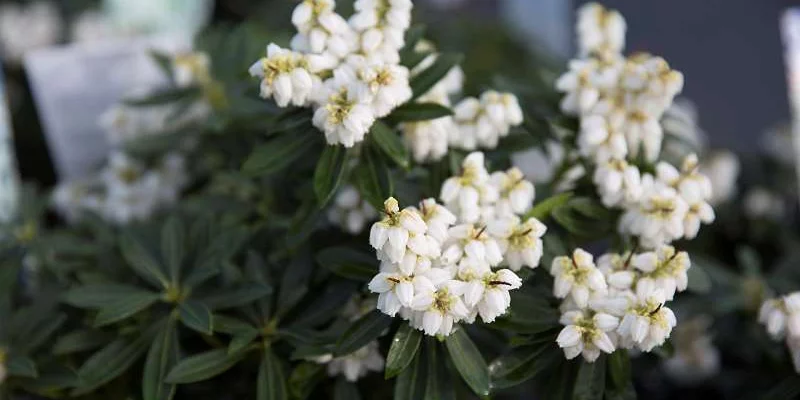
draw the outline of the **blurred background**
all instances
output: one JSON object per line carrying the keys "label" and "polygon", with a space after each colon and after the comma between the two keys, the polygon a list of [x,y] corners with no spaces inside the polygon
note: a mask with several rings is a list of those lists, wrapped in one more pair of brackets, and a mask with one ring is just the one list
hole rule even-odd
{"label": "blurred background", "polygon": [[[800,2],[785,0],[666,0],[645,2],[606,0],[605,5],[619,10],[628,20],[627,52],[645,50],[661,55],[686,76],[686,88],[683,94],[695,103],[711,146],[728,148],[745,153],[758,148],[762,132],[788,120],[790,115],[780,21],[783,11]],[[285,32],[295,0],[0,0],[0,53],[6,77],[6,90],[22,177],[50,185],[55,178],[41,131],[38,111],[33,100],[23,64],[24,54],[39,48],[72,42],[95,43],[117,38],[180,30],[194,32],[209,24],[234,23],[249,21],[270,32]],[[543,62],[560,68],[574,51],[572,28],[574,9],[585,2],[578,0],[417,0],[416,17],[431,23],[430,34],[444,48],[466,49],[468,77],[480,72],[487,79],[468,82],[466,87],[476,89],[487,84],[499,65],[505,75],[523,79]],[[339,7],[346,7],[350,1],[339,1]]]}

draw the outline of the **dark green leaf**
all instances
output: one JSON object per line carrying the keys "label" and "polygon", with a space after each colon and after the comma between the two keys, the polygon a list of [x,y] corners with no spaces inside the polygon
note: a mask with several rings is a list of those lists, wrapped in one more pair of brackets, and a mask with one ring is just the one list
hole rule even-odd
{"label": "dark green leaf", "polygon": [[374,207],[382,210],[384,201],[393,195],[393,183],[391,173],[381,154],[369,148],[363,148],[361,161],[354,171],[355,177],[355,183],[361,195]]}
{"label": "dark green leaf", "polygon": [[369,138],[377,144],[380,149],[396,163],[403,168],[408,168],[409,163],[407,150],[400,137],[396,132],[384,123],[380,121],[376,121],[371,128],[369,134]]}
{"label": "dark green leaf", "polygon": [[179,276],[185,253],[185,231],[181,220],[176,216],[172,216],[167,221],[162,228],[161,237],[162,255],[170,275],[171,280],[176,285],[179,281]]}
{"label": "dark green leaf", "polygon": [[280,316],[284,315],[300,302],[308,290],[310,276],[314,266],[312,261],[307,253],[302,253],[291,262],[285,270],[281,279],[280,290],[278,294],[278,298],[276,314]]}
{"label": "dark green leaf", "polygon": [[566,193],[561,193],[548,198],[539,202],[522,218],[525,220],[532,217],[542,221],[549,217],[554,209],[567,203],[574,194],[571,192],[564,192]]}
{"label": "dark green leaf", "polygon": [[318,142],[314,137],[317,132],[313,129],[305,129],[301,130],[287,132],[268,142],[255,148],[244,163],[242,167],[242,171],[247,174],[255,176],[265,175],[280,171],[292,164],[293,162],[306,154],[311,147]]}
{"label": "dark green leaf", "polygon": [[327,286],[325,291],[306,307],[294,315],[289,325],[292,327],[310,327],[322,324],[334,318],[339,314],[337,311],[343,308],[353,295],[356,288],[355,282],[347,281],[339,281]]}
{"label": "dark green leaf", "polygon": [[325,369],[324,365],[310,362],[303,362],[294,368],[289,378],[289,391],[292,398],[300,400],[306,399],[314,389],[317,384],[324,376]]}
{"label": "dark green leaf", "polygon": [[392,318],[377,310],[374,310],[356,321],[342,335],[337,344],[335,355],[346,355],[360,349],[373,340],[377,339],[383,332],[391,324]]}
{"label": "dark green leaf", "polygon": [[76,307],[94,309],[100,309],[105,307],[112,303],[133,297],[151,295],[154,293],[133,286],[118,284],[93,284],[91,285],[76,287],[66,292],[63,296],[63,301],[66,303]]}
{"label": "dark green leaf", "polygon": [[429,67],[411,79],[410,83],[413,94],[413,100],[427,93],[431,88],[448,74],[452,68],[461,63],[463,55],[458,54],[442,53],[437,56],[435,62]]}
{"label": "dark green leaf", "polygon": [[796,399],[800,394],[800,375],[792,374],[776,385],[774,387],[761,397],[761,400],[787,400]]}
{"label": "dark green leaf", "polygon": [[35,378],[39,376],[36,366],[33,360],[27,357],[12,354],[6,362],[6,368],[9,376],[20,377]]}
{"label": "dark green leaf", "polygon": [[151,345],[146,358],[142,378],[142,394],[143,400],[166,400],[170,399],[175,395],[176,385],[164,382],[167,374],[178,361],[180,352],[178,338],[174,320],[170,319],[156,337]]}
{"label": "dark green leaf", "polygon": [[80,331],[75,331],[58,338],[53,346],[53,353],[57,355],[63,355],[81,352],[99,347],[107,343],[111,336],[102,332],[90,330],[78,330]]}
{"label": "dark green leaf", "polygon": [[711,279],[701,265],[694,264],[687,270],[688,280],[688,289],[695,293],[704,294],[709,292],[712,286]]}
{"label": "dark green leaf", "polygon": [[453,115],[453,111],[448,107],[435,103],[406,103],[395,109],[394,111],[386,118],[394,123],[431,120]]}
{"label": "dark green leaf", "polygon": [[422,336],[420,332],[407,324],[403,324],[397,331],[394,337],[386,359],[385,374],[385,379],[389,379],[401,373],[409,365],[416,355],[421,341]]}
{"label": "dark green leaf", "polygon": [[473,391],[480,396],[487,396],[490,391],[490,384],[488,368],[486,362],[478,349],[463,329],[457,329],[446,338],[445,343],[453,363],[464,380]]}
{"label": "dark green leaf", "polygon": [[336,383],[334,389],[334,393],[333,400],[360,400],[361,398],[358,388],[355,383],[350,382],[341,377],[336,380]]}
{"label": "dark green leaf", "polygon": [[206,335],[211,335],[213,332],[213,318],[208,306],[201,302],[196,300],[190,300],[181,304],[179,308],[180,312],[180,317],[183,324],[189,328]]}
{"label": "dark green leaf", "polygon": [[174,82],[172,59],[169,55],[156,51],[152,50],[148,52],[150,56],[157,65],[166,78],[171,82]]}
{"label": "dark green leaf", "polygon": [[95,318],[94,323],[94,327],[101,327],[126,319],[147,308],[161,299],[160,295],[153,293],[143,293],[141,294],[136,294],[123,298],[118,299],[112,302],[105,307],[101,308]]}
{"label": "dark green leaf", "polygon": [[225,333],[231,335],[237,335],[253,331],[257,331],[257,329],[251,325],[245,322],[235,318],[217,314],[213,316],[214,325],[215,331]]}
{"label": "dark green leaf", "polygon": [[156,259],[142,243],[136,238],[128,234],[124,234],[120,240],[120,249],[128,265],[142,278],[158,287],[168,287],[168,278],[164,273],[162,267]]}
{"label": "dark green leaf", "polygon": [[548,368],[554,362],[563,358],[561,352],[552,348],[548,349],[548,345],[553,345],[554,342],[549,342],[544,345],[529,345],[512,349],[510,353],[503,355],[492,362],[489,367],[491,378],[491,382],[492,388],[507,388],[515,386],[535,377],[540,373]]}
{"label": "dark green leaf", "polygon": [[338,275],[346,278],[366,282],[372,279],[378,272],[377,260],[373,255],[362,252],[351,247],[343,246],[337,246],[324,249],[317,253],[316,258],[317,263]]}
{"label": "dark green leaf", "polygon": [[200,97],[201,91],[199,87],[176,88],[167,88],[141,98],[129,99],[124,100],[124,103],[131,106],[153,106],[162,105],[179,101],[180,100]]}
{"label": "dark green leaf", "polygon": [[425,354],[427,360],[425,394],[424,400],[455,400],[455,392],[448,373],[445,367],[445,362],[438,353],[440,351],[438,343],[432,338],[428,338],[423,354]]}
{"label": "dark green leaf", "polygon": [[400,373],[395,383],[394,390],[394,400],[415,400],[422,399],[425,393],[426,375],[425,367],[426,363],[424,359],[421,355],[422,351],[419,351],[409,366]]}
{"label": "dark green leaf", "polygon": [[630,357],[625,349],[619,349],[608,356],[608,373],[610,377],[610,381],[613,385],[614,389],[618,391],[623,391],[631,382],[631,368]]}
{"label": "dark green leaf", "polygon": [[288,398],[286,383],[283,368],[279,359],[267,348],[264,353],[258,373],[257,390],[257,400],[283,400]]}
{"label": "dark green leaf", "polygon": [[242,352],[229,355],[226,349],[215,349],[183,359],[170,371],[167,377],[166,382],[170,383],[181,384],[196,382],[206,380],[225,372],[236,364],[244,357],[246,353]]}
{"label": "dark green leaf", "polygon": [[314,190],[319,206],[322,207],[332,198],[343,179],[345,173],[348,150],[342,146],[336,145],[328,145],[324,149],[316,167],[313,178],[314,186]]}
{"label": "dark green leaf", "polygon": [[255,329],[253,329],[237,333],[233,336],[229,344],[228,349],[229,354],[237,353],[246,347],[256,339],[260,335],[259,331]]}
{"label": "dark green leaf", "polygon": [[573,393],[573,400],[602,400],[605,389],[605,383],[606,363],[602,356],[593,363],[582,361],[578,372]]}
{"label": "dark green leaf", "polygon": [[154,332],[147,331],[133,340],[122,338],[115,340],[93,355],[82,365],[78,372],[80,379],[81,385],[73,391],[72,395],[77,396],[88,393],[121,375],[131,367],[147,349]]}
{"label": "dark green leaf", "polygon": [[216,295],[206,298],[204,301],[210,309],[215,310],[225,309],[249,304],[259,299],[272,293],[272,288],[263,284],[257,283],[249,283],[241,286],[235,289],[224,291]]}

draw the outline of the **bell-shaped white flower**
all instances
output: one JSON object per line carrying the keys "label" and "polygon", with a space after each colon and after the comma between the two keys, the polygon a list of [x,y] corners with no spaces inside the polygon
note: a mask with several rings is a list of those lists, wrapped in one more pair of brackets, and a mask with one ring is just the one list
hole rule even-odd
{"label": "bell-shaped white flower", "polygon": [[383,370],[384,366],[384,359],[379,350],[378,341],[372,341],[365,346],[349,354],[334,358],[328,362],[327,371],[329,376],[343,375],[347,381],[355,382],[362,377],[366,376],[369,372],[377,372]]}
{"label": "bell-shaped white flower", "polygon": [[598,163],[602,163],[611,160],[624,160],[628,153],[628,149],[623,132],[621,121],[614,119],[610,119],[604,116],[598,115],[592,115],[581,118],[581,129],[578,135],[578,147],[581,155]]}
{"label": "bell-shaped white flower", "polygon": [[378,118],[386,116],[395,108],[411,99],[412,93],[409,84],[409,72],[406,67],[394,64],[370,62],[365,60],[360,62],[356,61],[352,67],[358,82],[359,90],[363,91],[368,96],[372,98],[371,103],[374,115]]}
{"label": "bell-shaped white flower", "polygon": [[462,299],[465,287],[463,282],[455,280],[451,280],[446,282],[434,291],[420,293],[414,297],[411,307],[415,310],[422,312],[421,324],[419,327],[426,334],[431,336],[440,335],[447,336],[452,332],[453,324],[465,318],[470,313]]}
{"label": "bell-shaped white flower", "polygon": [[642,194],[638,203],[629,207],[621,218],[619,227],[621,232],[639,236],[640,244],[647,248],[654,248],[660,245],[669,243],[684,236],[684,221],[688,209],[688,205],[675,189],[659,181],[654,181],[651,175],[647,174],[642,177]]}
{"label": "bell-shaped white flower", "polygon": [[481,205],[494,203],[498,198],[499,194],[496,188],[489,184],[489,175],[484,166],[484,154],[479,152],[469,153],[462,163],[462,175],[448,178],[442,185],[440,197],[447,207],[457,215],[460,221],[467,223],[474,223],[480,221],[481,213]]}
{"label": "bell-shaped white flower", "polygon": [[492,222],[488,225],[488,229],[491,235],[500,239],[500,244],[505,256],[505,262],[512,271],[519,271],[524,265],[532,269],[538,266],[543,253],[543,248],[542,237],[548,228],[538,220],[532,217],[523,222],[518,217],[514,216],[509,218],[497,220]]}
{"label": "bell-shaped white flower", "polygon": [[291,104],[297,106],[306,106],[312,93],[313,81],[307,60],[304,55],[287,49],[283,49],[272,42],[267,48],[267,56],[254,63],[249,70],[250,75],[261,78],[261,98],[273,98],[279,107],[285,107]]}
{"label": "bell-shaped white flower", "polygon": [[[405,255],[407,247],[415,236],[419,236],[425,234],[427,227],[419,212],[412,208],[408,208],[400,210],[396,199],[390,198],[384,202],[385,210],[384,208],[385,217],[380,221],[373,224],[370,233],[370,245],[379,252],[379,258],[388,260],[393,263],[399,263]],[[421,245],[426,245],[426,243],[421,243]],[[426,254],[429,251],[425,249]]]}
{"label": "bell-shaped white flower", "polygon": [[642,192],[641,177],[639,169],[634,165],[628,164],[625,160],[619,159],[611,159],[602,163],[598,164],[593,176],[593,181],[596,186],[602,202],[607,207],[626,206],[637,202]]}
{"label": "bell-shaped white flower", "polygon": [[594,362],[602,352],[609,354],[615,351],[615,345],[610,335],[618,325],[619,319],[609,314],[577,310],[565,312],[560,319],[560,323],[565,326],[561,331],[556,339],[558,346],[562,348],[567,359],[572,359],[582,354],[586,362]]}
{"label": "bell-shaped white flower", "polygon": [[351,71],[347,68],[340,68],[334,71],[334,77],[325,82],[318,95],[320,97],[319,104],[314,113],[312,122],[318,128],[323,131],[327,142],[332,145],[341,144],[346,147],[352,147],[363,140],[375,120],[375,115],[371,104],[372,98],[368,93],[358,89]]}
{"label": "bell-shaped white flower", "polygon": [[495,206],[498,214],[496,217],[507,216],[511,216],[515,214],[524,214],[532,208],[533,203],[535,196],[535,189],[533,184],[526,180],[521,170],[515,167],[513,167],[505,172],[500,171],[490,174],[490,182],[496,187],[499,194],[499,198]]}
{"label": "bell-shaped white flower", "polygon": [[555,280],[553,292],[555,297],[563,299],[569,295],[580,308],[585,308],[588,304],[590,296],[592,292],[598,292],[602,293],[607,291],[607,284],[603,275],[595,266],[592,255],[581,249],[576,249],[571,256],[564,256],[556,257],[553,261],[550,273],[555,277]]}
{"label": "bell-shaped white flower", "polygon": [[621,14],[615,10],[608,9],[597,3],[592,2],[581,6],[578,11],[578,21],[576,25],[576,29],[578,36],[578,44],[581,55],[601,55],[611,53],[621,53],[625,45],[626,22]]}
{"label": "bell-shaped white flower", "polygon": [[451,132],[457,129],[452,117],[448,116],[431,120],[415,122],[407,122],[402,124],[400,128],[403,133],[404,142],[411,151],[415,161],[422,163],[428,161],[437,161],[443,158],[448,152],[448,137]]}
{"label": "bell-shaped white flower", "polygon": [[362,198],[356,189],[351,185],[345,185],[336,195],[332,205],[328,211],[328,218],[331,223],[340,227],[345,231],[354,235],[361,233],[368,222],[376,219],[378,215],[372,206]]}
{"label": "bell-shaped white flower", "polygon": [[690,266],[690,260],[687,252],[678,252],[673,246],[660,246],[656,251],[646,252],[632,256],[631,265],[641,272],[637,285],[643,284],[652,285],[657,288],[662,290],[666,300],[672,300],[676,292],[684,291],[688,285],[688,277],[687,272]]}
{"label": "bell-shaped white flower", "polygon": [[431,197],[420,202],[418,210],[427,226],[427,234],[443,244],[448,239],[448,230],[452,225],[456,223],[456,216],[447,208],[439,204]]}
{"label": "bell-shaped white flower", "polygon": [[630,341],[643,351],[650,352],[654,347],[659,346],[667,339],[677,322],[674,313],[664,305],[666,299],[663,291],[651,282],[645,282],[639,281],[636,287],[636,296],[621,322],[617,331],[621,337]]}

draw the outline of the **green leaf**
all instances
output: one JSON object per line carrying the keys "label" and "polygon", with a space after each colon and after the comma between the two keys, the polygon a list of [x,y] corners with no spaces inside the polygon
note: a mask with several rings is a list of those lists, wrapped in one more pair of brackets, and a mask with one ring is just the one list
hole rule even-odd
{"label": "green leaf", "polygon": [[394,388],[394,394],[393,398],[396,400],[417,400],[423,398],[425,391],[425,375],[425,364],[420,350],[414,358],[412,362],[397,378]]}
{"label": "green leaf", "polygon": [[150,56],[165,76],[170,82],[174,82],[172,59],[169,55],[158,51],[152,50],[148,52]]}
{"label": "green leaf", "polygon": [[259,176],[266,175],[281,171],[306,154],[318,141],[315,137],[314,133],[318,133],[312,128],[287,132],[255,148],[245,161],[242,167],[242,171],[247,174],[253,176]]}
{"label": "green leaf", "polygon": [[232,317],[217,314],[213,316],[215,331],[225,333],[231,335],[236,335],[245,333],[251,331],[257,331],[257,329],[248,323]]}
{"label": "green leaf", "polygon": [[560,351],[553,351],[553,348],[548,348],[554,341],[554,337],[552,342],[548,342],[544,345],[528,345],[512,349],[511,352],[500,357],[495,360],[489,365],[489,369],[491,377],[491,387],[500,389],[513,387],[535,377],[542,372],[547,370],[554,362],[564,358]]}
{"label": "green leaf", "polygon": [[263,284],[257,283],[247,283],[235,289],[224,291],[221,293],[207,298],[203,301],[211,310],[218,310],[231,308],[249,304],[272,293],[272,288]]}
{"label": "green leaf", "polygon": [[180,317],[183,324],[189,328],[206,335],[210,335],[213,334],[213,318],[208,306],[201,302],[196,300],[190,300],[181,304],[179,308],[180,312]]}
{"label": "green leaf", "polygon": [[288,380],[290,396],[294,399],[303,400],[309,396],[317,384],[324,376],[324,365],[310,362],[304,362],[295,367]]}
{"label": "green leaf", "polygon": [[374,150],[370,147],[362,149],[362,154],[361,161],[354,171],[355,183],[362,197],[366,199],[371,205],[377,209],[382,209],[384,200],[393,195],[394,188],[390,169],[386,164],[381,154]]}
{"label": "green leaf", "polygon": [[7,375],[16,377],[37,378],[39,375],[36,365],[33,360],[27,357],[12,354],[6,362]]}
{"label": "green leaf", "polygon": [[179,281],[180,270],[186,253],[185,230],[182,221],[176,216],[171,216],[164,225],[161,232],[161,248],[163,260],[165,261],[172,283],[177,284]]}
{"label": "green leaf", "polygon": [[70,305],[81,308],[94,309],[100,309],[106,307],[111,303],[137,296],[150,295],[154,293],[133,286],[118,284],[93,284],[89,285],[76,287],[66,292],[63,296],[62,301]]}
{"label": "green leaf", "polygon": [[407,324],[403,324],[397,331],[394,337],[386,359],[385,374],[385,379],[389,379],[401,373],[412,361],[416,355],[419,348],[422,336],[420,332]]}
{"label": "green leaf", "polygon": [[257,390],[257,400],[283,400],[288,399],[287,387],[283,369],[280,361],[272,352],[269,348],[267,348],[262,359],[258,373]]}
{"label": "green leaf", "polygon": [[107,343],[110,338],[109,335],[99,331],[89,330],[78,330],[65,335],[58,338],[53,346],[53,354],[58,355],[63,355],[81,352],[99,347]]}
{"label": "green leaf", "polygon": [[565,204],[572,198],[573,194],[572,192],[565,192],[553,196],[539,202],[523,217],[523,221],[532,217],[543,222],[552,213],[554,209]]}
{"label": "green leaf", "polygon": [[443,53],[438,55],[434,63],[429,67],[417,75],[411,78],[410,84],[412,89],[413,95],[412,100],[417,98],[425,94],[437,83],[447,75],[452,68],[461,63],[463,59],[463,55],[459,54]]}
{"label": "green leaf", "polygon": [[377,260],[373,255],[362,252],[351,247],[343,246],[337,246],[324,249],[318,252],[315,258],[317,263],[338,275],[350,279],[366,282],[372,279],[378,272]]}
{"label": "green leaf", "polygon": [[712,287],[711,278],[701,265],[696,264],[692,264],[687,271],[688,279],[688,289],[695,293],[704,294],[709,293]]}
{"label": "green leaf", "polygon": [[479,396],[488,396],[490,389],[489,371],[486,362],[478,349],[463,329],[458,329],[446,338],[445,343],[453,363],[468,386]]}
{"label": "green leaf", "polygon": [[428,338],[424,353],[427,360],[425,395],[424,400],[455,400],[455,393],[448,373],[445,367],[445,361],[439,359],[439,344],[432,338]]}
{"label": "green leaf", "polygon": [[336,381],[334,388],[334,393],[333,400],[361,400],[361,396],[355,383],[349,382],[345,378],[339,377]]}
{"label": "green leaf", "polygon": [[325,147],[315,170],[313,179],[314,185],[314,190],[318,203],[320,207],[324,206],[332,197],[343,179],[346,167],[346,157],[349,151],[342,146],[336,145],[332,146],[330,145]]}
{"label": "green leaf", "polygon": [[112,302],[105,307],[101,308],[94,320],[94,327],[102,327],[128,318],[147,308],[161,299],[160,295],[153,293],[142,293],[140,294],[134,294],[124,298],[120,298]]}
{"label": "green leaf", "polygon": [[605,391],[605,384],[606,362],[602,357],[593,363],[582,361],[578,372],[573,393],[573,400],[603,400],[603,395]]}
{"label": "green leaf", "polygon": [[435,103],[406,103],[395,109],[387,118],[389,120],[394,123],[432,120],[453,115],[453,111],[448,107]]}
{"label": "green leaf", "polygon": [[373,340],[377,339],[383,332],[391,324],[392,318],[377,310],[372,311],[352,324],[342,335],[337,344],[335,353],[337,356],[346,355],[360,349]]}
{"label": "green leaf", "polygon": [[131,367],[147,349],[155,332],[149,329],[133,340],[121,338],[109,344],[89,358],[78,371],[81,385],[72,392],[73,397],[86,394],[121,375]]}
{"label": "green leaf", "polygon": [[610,377],[610,381],[616,391],[624,391],[627,386],[631,384],[631,368],[630,357],[627,351],[623,349],[619,349],[608,356],[608,373]]}
{"label": "green leaf", "polygon": [[154,106],[177,102],[180,100],[200,97],[201,91],[199,87],[173,88],[167,88],[141,98],[127,99],[123,101],[126,104],[132,106]]}
{"label": "green leaf", "polygon": [[167,287],[169,281],[160,264],[139,240],[130,234],[124,234],[120,240],[120,250],[127,263],[139,276],[157,287]]}
{"label": "green leaf", "polygon": [[186,358],[182,360],[174,367],[171,370],[167,376],[166,382],[178,384],[192,383],[209,379],[226,371],[243,359],[246,354],[245,352],[241,352],[229,355],[226,349],[215,349]]}
{"label": "green leaf", "polygon": [[399,135],[391,128],[381,121],[376,121],[371,128],[369,134],[369,138],[377,144],[380,149],[398,165],[403,168],[409,168],[408,152]]}
{"label": "green leaf", "polygon": [[143,400],[166,400],[170,399],[175,395],[176,385],[164,382],[167,374],[178,361],[180,352],[178,338],[174,320],[170,319],[156,337],[151,345],[145,360],[144,368],[142,378],[142,394]]}
{"label": "green leaf", "polygon": [[228,353],[231,354],[236,353],[248,346],[255,339],[260,335],[259,331],[255,329],[245,331],[235,334],[232,338],[228,346]]}

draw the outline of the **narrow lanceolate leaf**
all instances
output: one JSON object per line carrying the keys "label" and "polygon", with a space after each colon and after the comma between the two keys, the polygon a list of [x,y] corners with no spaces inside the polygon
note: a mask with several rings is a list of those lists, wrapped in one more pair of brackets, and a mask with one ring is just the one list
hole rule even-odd
{"label": "narrow lanceolate leaf", "polygon": [[58,338],[53,346],[53,353],[57,355],[65,355],[97,348],[107,343],[110,339],[110,335],[99,331],[89,330],[80,330],[69,333]]}
{"label": "narrow lanceolate leaf", "polygon": [[386,164],[382,155],[378,153],[377,149],[366,148],[362,150],[361,163],[357,166],[354,172],[355,178],[355,183],[362,197],[366,199],[374,208],[381,209],[385,200],[393,195],[393,184],[391,171]]}
{"label": "narrow lanceolate leaf", "polygon": [[257,147],[253,151],[244,163],[241,170],[248,175],[258,176],[267,175],[282,170],[290,165],[294,161],[305,155],[314,144],[318,142],[312,134],[314,129],[305,129],[288,132]]}
{"label": "narrow lanceolate leaf", "polygon": [[761,400],[781,400],[796,399],[800,394],[800,376],[792,374],[792,375],[786,378],[776,385],[774,387],[761,397]]}
{"label": "narrow lanceolate leaf", "polygon": [[631,382],[631,368],[630,357],[625,349],[619,349],[608,356],[608,373],[610,377],[610,381],[616,391],[623,391]]}
{"label": "narrow lanceolate leaf", "polygon": [[378,273],[378,266],[375,257],[369,254],[350,247],[342,246],[336,246],[323,249],[317,253],[316,258],[317,263],[338,275],[350,279],[367,282]]}
{"label": "narrow lanceolate leaf", "polygon": [[100,309],[109,306],[109,304],[124,299],[139,295],[145,295],[153,293],[133,286],[118,284],[96,284],[73,288],[63,295],[63,302],[79,308]]}
{"label": "narrow lanceolate leaf", "polygon": [[324,149],[316,167],[313,179],[314,185],[314,189],[318,204],[322,207],[330,200],[343,179],[346,167],[346,158],[348,151],[343,146],[335,145],[328,145]]}
{"label": "narrow lanceolate leaf", "polygon": [[139,276],[157,287],[166,287],[168,284],[168,279],[164,272],[162,267],[157,260],[143,244],[136,238],[128,234],[124,234],[120,240],[120,249],[124,258],[127,263]]}
{"label": "narrow lanceolate leaf", "polygon": [[213,319],[210,309],[202,302],[195,300],[189,300],[180,305],[179,309],[180,313],[180,317],[183,324],[189,328],[206,335],[211,335],[213,332]]}
{"label": "narrow lanceolate leaf", "polygon": [[560,351],[554,351],[549,346],[553,342],[547,342],[545,346],[539,345],[522,346],[514,349],[509,353],[502,356],[493,361],[489,366],[491,378],[491,387],[499,389],[513,387],[535,377],[540,373],[547,370],[555,362],[564,358]]}
{"label": "narrow lanceolate leaf", "polygon": [[550,216],[554,209],[567,203],[574,194],[571,192],[566,192],[555,195],[540,202],[523,217],[525,220],[532,217],[541,221]]}
{"label": "narrow lanceolate leaf", "polygon": [[324,376],[325,371],[324,366],[316,363],[308,362],[301,363],[292,371],[288,381],[288,387],[291,398],[302,400],[307,398],[311,393],[317,384]]}
{"label": "narrow lanceolate leaf", "polygon": [[380,336],[387,327],[391,324],[392,318],[384,314],[377,310],[373,311],[356,321],[341,337],[337,344],[335,355],[346,355],[358,350]]}
{"label": "narrow lanceolate leaf", "polygon": [[33,360],[27,357],[12,354],[6,362],[6,367],[8,375],[18,377],[35,378],[39,376],[36,366]]}
{"label": "narrow lanceolate leaf", "polygon": [[374,141],[383,152],[392,159],[395,163],[403,168],[407,168],[409,164],[408,152],[400,137],[397,133],[384,123],[380,121],[376,121],[371,128],[368,135],[370,140]]}
{"label": "narrow lanceolate leaf", "polygon": [[165,382],[166,375],[177,362],[179,357],[179,345],[174,320],[170,319],[156,337],[151,345],[147,355],[144,367],[142,379],[142,394],[143,400],[169,400],[175,395],[176,385]]}
{"label": "narrow lanceolate leaf", "polygon": [[450,70],[462,61],[464,55],[458,54],[452,54],[444,53],[438,55],[434,63],[429,67],[416,76],[412,77],[410,84],[413,92],[413,100],[428,92],[431,88],[448,74]]}
{"label": "narrow lanceolate leaf", "polygon": [[392,111],[392,113],[386,118],[395,123],[403,122],[422,121],[431,120],[453,115],[453,111],[448,107],[435,103],[407,103]]}
{"label": "narrow lanceolate leaf", "polygon": [[284,372],[280,361],[272,352],[268,347],[264,353],[258,373],[257,390],[257,400],[283,400],[288,399],[288,394]]}
{"label": "narrow lanceolate leaf", "polygon": [[126,319],[147,308],[156,302],[160,300],[160,295],[153,293],[145,293],[141,294],[136,294],[123,298],[118,299],[104,307],[100,309],[95,318],[94,327],[101,327]]}
{"label": "narrow lanceolate leaf", "polygon": [[573,394],[573,400],[602,400],[605,389],[606,361],[601,356],[601,358],[592,363],[586,362],[582,362],[575,383]]}
{"label": "narrow lanceolate leaf", "polygon": [[454,365],[464,380],[473,391],[480,396],[488,396],[490,389],[490,384],[488,368],[486,363],[483,357],[475,345],[463,329],[458,329],[448,336],[445,342],[452,361]]}
{"label": "narrow lanceolate leaf", "polygon": [[121,338],[114,341],[96,353],[85,362],[78,371],[81,385],[72,392],[73,397],[88,393],[121,375],[131,367],[147,349],[154,334],[146,330],[145,333],[133,340]]}
{"label": "narrow lanceolate leaf", "polygon": [[414,358],[408,368],[404,369],[395,382],[393,399],[398,400],[417,400],[423,398],[425,391],[426,378],[425,367],[425,361],[421,355],[421,350]]}
{"label": "narrow lanceolate leaf", "polygon": [[424,400],[455,400],[455,394],[449,373],[447,372],[445,360],[442,357],[439,345],[433,338],[427,338],[424,354],[427,361],[425,393]]}
{"label": "narrow lanceolate leaf", "polygon": [[224,291],[216,295],[207,298],[203,301],[211,310],[218,310],[236,307],[248,304],[272,293],[272,288],[263,284],[257,283],[249,283],[237,288]]}
{"label": "narrow lanceolate leaf", "polygon": [[241,352],[229,355],[226,349],[216,349],[183,359],[171,370],[167,376],[166,382],[170,383],[181,384],[196,382],[209,379],[226,371],[235,365],[245,356],[246,352]]}
{"label": "narrow lanceolate leaf", "polygon": [[360,400],[361,398],[358,388],[355,383],[348,381],[342,377],[338,378],[334,387],[334,393],[333,400]]}
{"label": "narrow lanceolate leaf", "polygon": [[409,365],[416,355],[419,348],[422,336],[420,332],[409,325],[403,324],[398,330],[394,337],[386,359],[385,374],[385,379],[389,379],[401,373]]}
{"label": "narrow lanceolate leaf", "polygon": [[175,284],[179,283],[180,275],[180,271],[186,249],[185,248],[185,230],[182,221],[176,216],[171,216],[163,226],[161,234],[161,246],[162,256],[168,270],[171,281]]}

